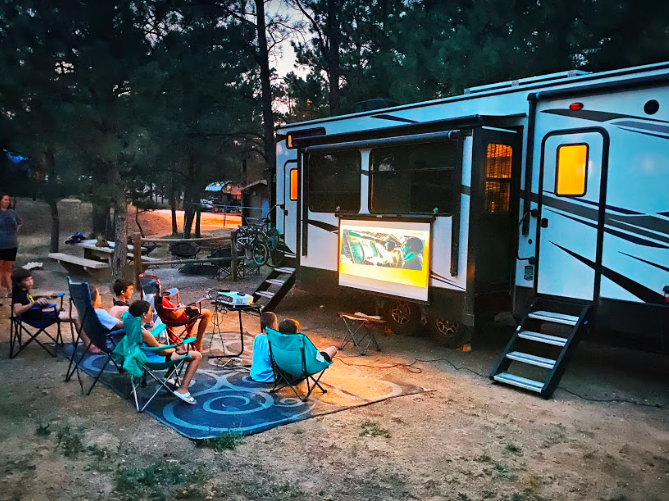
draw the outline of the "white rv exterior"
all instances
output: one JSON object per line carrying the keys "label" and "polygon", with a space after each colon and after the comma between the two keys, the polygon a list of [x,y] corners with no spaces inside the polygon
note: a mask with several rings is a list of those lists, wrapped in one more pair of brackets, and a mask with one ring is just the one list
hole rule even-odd
{"label": "white rv exterior", "polygon": [[[422,317],[445,343],[457,344],[464,338],[457,325],[474,326],[478,316],[510,309],[519,316],[536,296],[555,298],[593,305],[595,327],[658,337],[669,334],[669,202],[669,62],[596,74],[568,72],[469,89],[462,96],[282,126],[277,130],[277,226],[295,258],[301,282],[322,288],[338,286],[340,220],[399,221],[428,221],[431,225],[428,299],[417,302],[382,293],[395,328],[414,328]],[[329,183],[322,183],[323,158],[333,165],[355,165],[348,172],[343,166]],[[426,180],[432,168],[435,179],[447,179],[450,186],[435,187]],[[397,163],[403,159],[414,164],[411,169]]]}

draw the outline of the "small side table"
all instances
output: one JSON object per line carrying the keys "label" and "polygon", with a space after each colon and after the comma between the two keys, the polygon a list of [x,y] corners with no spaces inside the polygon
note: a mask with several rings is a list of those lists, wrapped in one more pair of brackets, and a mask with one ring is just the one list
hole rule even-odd
{"label": "small side table", "polygon": [[[357,348],[361,356],[365,355],[367,350],[372,343],[375,347],[379,353],[381,350],[372,329],[379,328],[387,323],[379,317],[366,315],[359,313],[354,313],[338,312],[338,316],[343,319],[347,331],[339,347],[340,350],[344,348],[347,343],[352,342]],[[366,339],[366,344],[363,345]]]}
{"label": "small side table", "polygon": [[[213,359],[240,357],[244,351],[244,334],[242,317],[242,313],[250,314],[258,317],[261,312],[261,306],[254,304],[234,306],[219,300],[212,300],[212,304],[214,305],[214,315],[218,315],[221,311],[226,310],[232,312],[238,312],[239,318],[240,337],[241,349],[238,353],[226,355],[209,355],[208,358]],[[213,335],[217,334],[215,331]],[[214,322],[216,325],[218,322]]]}

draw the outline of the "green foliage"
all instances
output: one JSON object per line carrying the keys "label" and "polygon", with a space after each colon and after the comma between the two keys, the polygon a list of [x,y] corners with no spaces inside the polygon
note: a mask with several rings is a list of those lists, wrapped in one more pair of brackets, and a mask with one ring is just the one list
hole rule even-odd
{"label": "green foliage", "polygon": [[361,426],[360,436],[370,436],[375,437],[379,436],[385,438],[390,438],[390,432],[386,429],[383,428],[377,423],[369,421],[364,421]]}
{"label": "green foliage", "polygon": [[244,439],[241,434],[230,434],[228,435],[224,435],[219,437],[201,440],[195,443],[198,447],[211,449],[217,452],[221,452],[227,450],[234,450],[239,445],[243,443]]}
{"label": "green foliage", "polygon": [[80,435],[76,430],[72,430],[69,426],[65,426],[57,431],[57,443],[64,456],[70,458],[75,457],[86,449],[81,439]]}

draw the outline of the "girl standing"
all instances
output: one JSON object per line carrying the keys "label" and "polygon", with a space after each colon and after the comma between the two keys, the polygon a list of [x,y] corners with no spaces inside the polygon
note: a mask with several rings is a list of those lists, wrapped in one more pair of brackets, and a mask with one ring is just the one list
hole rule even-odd
{"label": "girl standing", "polygon": [[4,193],[0,193],[0,304],[2,304],[2,298],[11,297],[12,283],[11,277],[13,266],[17,256],[18,242],[17,233],[22,221],[16,212],[10,208],[11,201],[10,196]]}

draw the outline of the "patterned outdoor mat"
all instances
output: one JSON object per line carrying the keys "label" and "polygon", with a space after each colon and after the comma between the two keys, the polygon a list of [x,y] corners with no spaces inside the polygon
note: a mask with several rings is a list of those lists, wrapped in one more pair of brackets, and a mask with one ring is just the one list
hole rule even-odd
{"label": "patterned outdoor mat", "polygon": [[[146,409],[146,413],[190,439],[203,439],[232,434],[248,435],[262,432],[281,425],[369,404],[400,396],[425,392],[424,388],[403,382],[384,379],[382,374],[369,368],[347,366],[336,360],[324,374],[320,382],[327,391],[324,395],[316,388],[308,401],[303,403],[288,387],[275,394],[269,393],[273,385],[254,382],[249,376],[248,369],[238,367],[232,369],[218,368],[203,362],[190,387],[190,392],[198,400],[196,405],[185,404],[166,392],[161,392]],[[119,374],[110,362],[100,380],[126,399],[133,405],[129,376]],[[84,361],[83,370],[91,376],[104,362],[104,356],[92,355]],[[155,383],[151,382],[143,390],[149,396],[155,388]],[[302,395],[306,391],[306,382],[297,387]]]}

